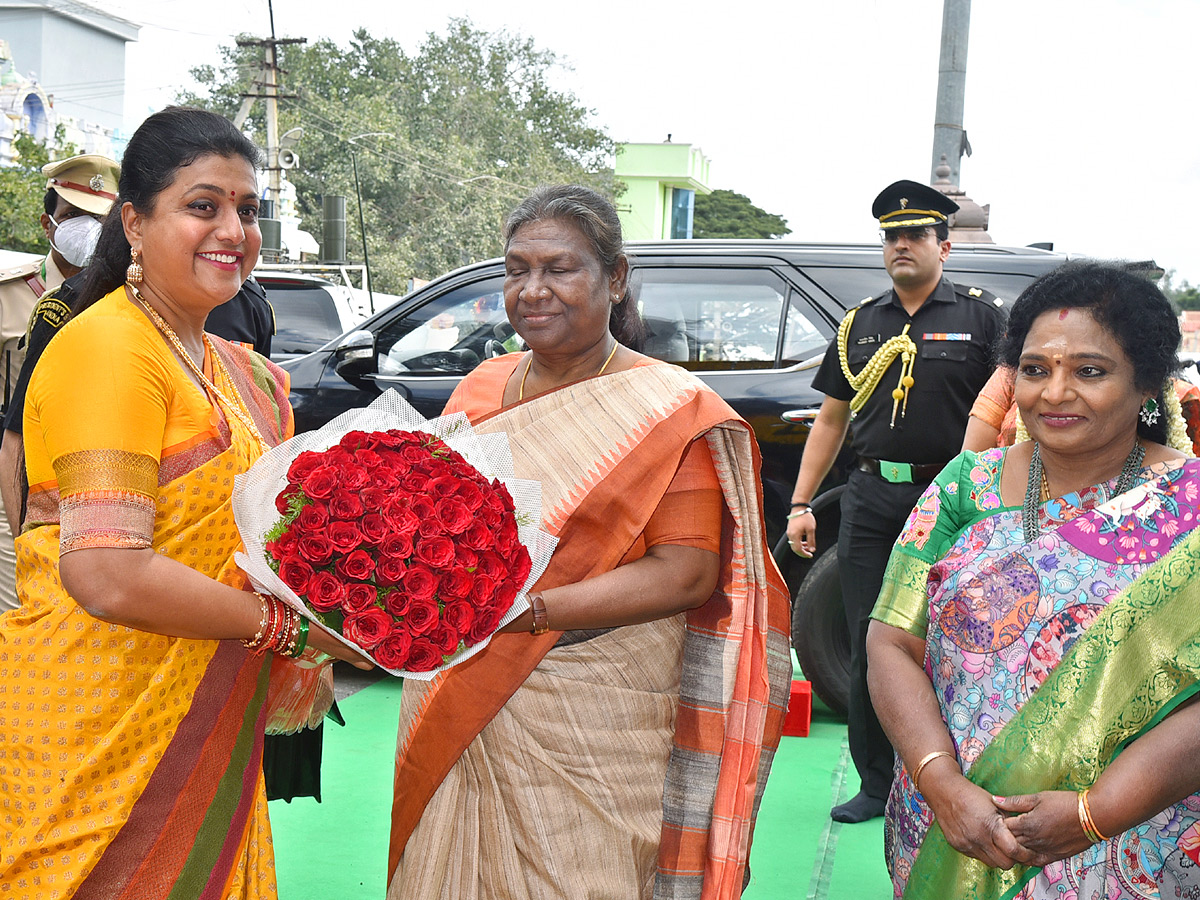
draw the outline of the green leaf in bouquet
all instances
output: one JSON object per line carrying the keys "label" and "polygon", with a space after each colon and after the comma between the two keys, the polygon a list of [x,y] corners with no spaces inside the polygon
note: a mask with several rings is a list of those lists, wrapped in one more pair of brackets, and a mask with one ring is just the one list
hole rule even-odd
{"label": "green leaf in bouquet", "polygon": [[328,628],[341,634],[344,620],[344,614],[338,611],[320,612],[313,610],[310,605],[310,611],[312,611],[316,619]]}

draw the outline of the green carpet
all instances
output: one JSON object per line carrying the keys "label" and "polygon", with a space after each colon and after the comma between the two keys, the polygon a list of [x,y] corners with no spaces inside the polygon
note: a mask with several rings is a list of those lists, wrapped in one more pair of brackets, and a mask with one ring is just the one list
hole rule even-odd
{"label": "green carpet", "polygon": [[[339,702],[348,726],[326,725],[323,771],[323,803],[308,799],[270,803],[280,899],[290,900],[381,900],[384,896],[393,762],[401,681],[387,678]],[[859,786],[845,746],[845,726],[818,704],[809,737],[783,737],[757,823],[751,861],[752,879],[744,900],[886,900],[892,896],[890,883],[882,860],[882,820],[851,826],[834,824],[827,815],[832,804],[857,792]]]}

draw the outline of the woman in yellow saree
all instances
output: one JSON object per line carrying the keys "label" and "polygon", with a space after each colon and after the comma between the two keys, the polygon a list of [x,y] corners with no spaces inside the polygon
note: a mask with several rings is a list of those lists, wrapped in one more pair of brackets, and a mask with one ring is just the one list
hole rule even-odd
{"label": "woman in yellow saree", "polygon": [[899,756],[886,816],[886,854],[897,896],[907,898],[989,898],[1123,900],[1200,896],[1200,672],[1200,462],[1183,456],[1190,445],[1178,416],[1169,432],[1159,410],[1174,364],[1180,329],[1168,301],[1150,282],[1112,266],[1068,265],[1032,284],[1014,304],[1001,359],[1016,371],[1015,398],[1032,441],[977,453],[966,451],[945,469],[919,502],[896,545],[868,638],[871,693]]}
{"label": "woman in yellow saree", "polygon": [[[273,656],[255,652],[271,629],[274,649],[297,650],[300,627],[284,635],[276,601],[253,594],[231,560],[240,543],[230,504],[234,476],[293,431],[285,373],[253,353],[202,333],[206,313],[235,294],[258,256],[256,149],[229,122],[211,113],[173,107],[147,119],[128,144],[115,209],[106,224],[80,302],[87,306],[51,341],[30,382],[25,421],[28,503],[25,529],[17,541],[19,609],[0,617],[0,886],[12,898],[254,898],[275,896],[273,860],[262,774],[263,706]],[[337,643],[314,633],[312,645],[332,651]]]}
{"label": "woman in yellow saree", "polygon": [[506,311],[532,351],[487,361],[459,385],[447,408],[465,412],[477,431],[507,433],[517,474],[543,483],[543,526],[560,540],[549,567],[531,595],[532,606],[477,656],[427,683],[407,682],[402,697],[392,828],[389,898],[525,899],[570,897],[737,898],[746,878],[753,823],[780,733],[790,671],[786,587],[765,548],[753,433],[722,400],[685,371],[641,356],[626,345],[639,322],[627,291],[619,222],[611,204],[588,189],[568,186],[541,189],[519,206],[506,225]]}

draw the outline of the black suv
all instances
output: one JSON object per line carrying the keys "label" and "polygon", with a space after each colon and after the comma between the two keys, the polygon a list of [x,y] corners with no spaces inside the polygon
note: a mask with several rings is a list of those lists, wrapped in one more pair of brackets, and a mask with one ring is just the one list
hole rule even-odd
{"label": "black suv", "polygon": [[[794,593],[793,639],[802,667],[818,695],[834,710],[844,711],[848,688],[848,642],[837,575],[836,537],[840,514],[837,501],[853,458],[845,449],[814,502],[817,511],[819,553],[814,562],[801,560],[788,550],[783,535],[792,487],[808,430],[824,396],[812,389],[810,380],[847,308],[890,287],[879,245],[694,240],[631,243],[632,285],[651,334],[645,352],[695,372],[753,426],[762,451],[765,515],[776,558]],[[350,408],[364,406],[389,387],[397,390],[425,416],[436,417],[460,379],[485,358],[521,348],[505,317],[502,297],[503,261],[492,260],[461,268],[426,285],[314,352],[285,364],[292,377],[292,397],[299,431],[317,427]],[[1062,263],[1063,255],[1043,250],[968,243],[954,248],[944,268],[954,281],[990,290],[1010,303],[1031,280]]]}

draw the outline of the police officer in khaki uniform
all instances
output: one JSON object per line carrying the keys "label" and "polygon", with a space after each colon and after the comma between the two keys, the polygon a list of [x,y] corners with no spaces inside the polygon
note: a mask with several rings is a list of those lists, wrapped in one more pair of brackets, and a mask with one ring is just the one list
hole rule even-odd
{"label": "police officer in khaki uniform", "polygon": [[[118,164],[103,156],[88,154],[49,163],[41,170],[47,178],[43,213],[40,220],[51,248],[44,260],[0,273],[0,394],[7,409],[24,357],[20,343],[30,325],[35,306],[43,295],[56,293],[66,279],[78,274],[88,261],[100,231],[99,219],[107,213],[116,196],[119,174]],[[5,509],[0,507],[0,611],[16,606],[13,536]],[[9,478],[0,479],[0,502],[20,504],[19,486]],[[19,463],[14,459],[8,470],[15,472]],[[0,447],[1,464],[5,448]]]}
{"label": "police officer in khaki uniform", "polygon": [[970,408],[993,369],[991,350],[1004,325],[1002,302],[981,288],[954,284],[942,274],[949,251],[948,218],[959,206],[936,189],[908,180],[885,187],[873,203],[872,214],[879,220],[885,266],[894,284],[888,292],[864,301],[846,316],[812,383],[826,396],[807,440],[793,496],[787,535],[793,551],[808,558],[816,550],[816,521],[810,504],[839,452],[849,427],[858,461],[842,495],[838,558],[851,647],[851,680],[848,717],[848,742],[863,787],[855,797],[833,809],[831,816],[839,822],[859,822],[882,815],[892,780],[894,754],[871,705],[866,683],[866,631],[892,547],[920,495],[943,466],[959,452]]}

